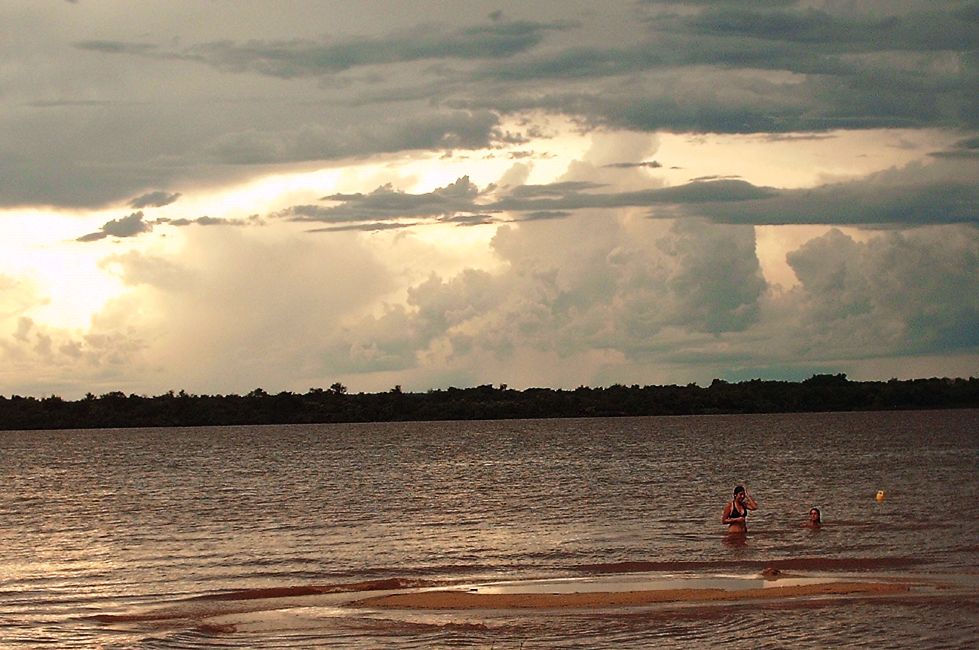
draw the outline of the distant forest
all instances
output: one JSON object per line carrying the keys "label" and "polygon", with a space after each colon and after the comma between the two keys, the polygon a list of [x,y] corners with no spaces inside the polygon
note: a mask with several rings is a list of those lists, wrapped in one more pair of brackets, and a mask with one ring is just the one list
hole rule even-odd
{"label": "distant forest", "polygon": [[180,391],[151,397],[113,392],[69,402],[57,396],[44,397],[0,396],[0,430],[105,428],[445,420],[798,412],[961,408],[979,408],[979,378],[959,379],[942,378],[878,381],[849,381],[845,374],[817,375],[800,382],[752,380],[734,383],[716,379],[707,388],[696,385],[581,387],[571,390],[540,388],[516,390],[503,385],[432,390],[422,393],[403,392],[399,385],[386,392],[350,394],[344,385],[335,382],[329,389],[314,388],[303,394],[284,392],[270,394],[258,388],[245,395],[193,395]]}

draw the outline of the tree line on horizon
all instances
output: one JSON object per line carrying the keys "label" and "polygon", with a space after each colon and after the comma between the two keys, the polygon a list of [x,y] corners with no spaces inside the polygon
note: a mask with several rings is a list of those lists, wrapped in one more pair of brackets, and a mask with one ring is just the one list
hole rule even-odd
{"label": "tree line on horizon", "polygon": [[385,392],[351,394],[339,381],[327,389],[312,388],[304,394],[285,392],[271,394],[259,388],[244,395],[192,395],[181,390],[153,397],[115,392],[69,401],[54,395],[47,397],[0,396],[0,430],[21,430],[363,422],[678,415],[955,408],[979,408],[979,377],[875,381],[850,381],[845,374],[815,375],[800,382],[753,379],[734,383],[716,379],[708,386],[689,385],[581,387],[570,390],[544,388],[510,389],[506,384],[429,390],[421,393],[404,392],[399,385]]}

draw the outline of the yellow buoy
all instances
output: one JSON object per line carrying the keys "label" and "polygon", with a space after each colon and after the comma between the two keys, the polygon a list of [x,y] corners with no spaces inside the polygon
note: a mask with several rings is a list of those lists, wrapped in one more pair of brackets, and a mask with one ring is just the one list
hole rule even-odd
{"label": "yellow buoy", "polygon": [[877,502],[882,502],[885,498],[885,491],[883,490],[878,490],[876,494],[875,498]]}

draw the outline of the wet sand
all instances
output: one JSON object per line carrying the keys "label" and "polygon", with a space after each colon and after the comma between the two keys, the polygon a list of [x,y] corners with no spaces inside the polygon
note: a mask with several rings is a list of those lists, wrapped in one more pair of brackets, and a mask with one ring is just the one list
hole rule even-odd
{"label": "wet sand", "polygon": [[766,599],[787,599],[818,596],[883,595],[906,593],[912,586],[907,583],[842,581],[815,584],[779,586],[745,589],[658,589],[654,590],[556,593],[525,592],[521,593],[475,593],[457,590],[434,590],[384,595],[353,601],[350,606],[386,608],[456,610],[487,609],[534,609],[603,608],[677,602],[709,602]]}
{"label": "wet sand", "polygon": [[824,604],[854,598],[925,598],[957,596],[974,597],[977,585],[974,581],[922,576],[842,576],[789,574],[771,566],[754,575],[640,573],[581,577],[530,578],[480,583],[439,583],[429,580],[394,578],[341,584],[285,586],[248,589],[198,596],[121,613],[99,614],[85,618],[107,625],[160,624],[175,621],[196,621],[198,625],[231,626],[220,628],[225,631],[294,610],[317,611],[329,618],[359,609],[383,609],[410,612],[514,610],[535,611],[585,609],[600,610],[661,605],[688,607],[764,601],[767,607]]}

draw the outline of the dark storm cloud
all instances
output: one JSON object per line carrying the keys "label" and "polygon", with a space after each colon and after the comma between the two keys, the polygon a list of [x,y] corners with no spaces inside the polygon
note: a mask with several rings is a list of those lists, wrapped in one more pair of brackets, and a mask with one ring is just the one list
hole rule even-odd
{"label": "dark storm cloud", "polygon": [[[221,15],[216,7],[176,3],[162,31],[133,29],[132,25],[153,22],[140,14],[105,21],[97,2],[72,6],[73,15],[85,14],[98,29],[78,21],[29,38],[30,24],[43,24],[41,9],[8,50],[27,57],[4,69],[5,107],[0,116],[0,204],[102,206],[193,178],[203,183],[226,182],[254,173],[234,166],[337,160],[406,151],[468,149],[525,141],[528,134],[505,133],[500,124],[533,111],[573,117],[582,129],[605,127],[641,131],[790,134],[889,127],[975,130],[979,125],[975,88],[979,72],[979,3],[947,1],[805,3],[760,0],[756,2],[646,2],[608,7],[609,25],[631,27],[604,35],[609,26],[582,13],[579,23],[564,20],[569,12],[562,3],[533,3],[526,8],[527,20],[510,20],[492,6],[476,13],[428,14],[378,18],[378,33],[356,37],[341,27],[329,38],[309,37],[286,8],[267,29]],[[329,25],[328,12],[310,3],[301,21]],[[173,26],[193,14],[204,22],[185,30]],[[65,46],[75,46],[78,57],[63,57]],[[938,155],[966,157],[969,148]]]}
{"label": "dark storm cloud", "polygon": [[[974,98],[979,40],[975,4],[921,5],[925,10],[872,16],[793,8],[758,10],[757,4],[704,3],[694,15],[654,14],[647,19],[651,35],[645,43],[615,47],[576,46],[531,52],[503,65],[490,62],[474,73],[477,79],[496,86],[484,94],[472,87],[461,101],[470,106],[491,106],[504,111],[531,109],[563,111],[585,117],[596,124],[635,129],[735,133],[785,132],[852,128],[979,125],[979,113]],[[800,75],[791,80],[771,77],[778,72]]]}
{"label": "dark storm cloud", "polygon": [[[801,73],[788,67],[774,68],[768,47],[758,54],[768,70],[741,69],[735,74],[722,69],[733,65],[734,58],[704,66],[647,68],[635,73],[641,78],[630,83],[614,78],[602,81],[590,76],[579,84],[555,84],[553,77],[530,75],[525,83],[536,82],[538,88],[472,92],[456,104],[473,108],[491,108],[505,112],[536,110],[576,115],[595,125],[644,131],[727,133],[783,133],[839,129],[900,128],[937,126],[969,128],[979,127],[979,112],[973,100],[974,76],[964,72],[895,69],[874,61],[835,65],[836,71],[825,69],[789,80],[771,78],[771,74],[782,72]],[[812,66],[812,53],[801,52],[800,65]]]}
{"label": "dark storm cloud", "polygon": [[[539,48],[547,33],[573,30],[569,23],[501,22],[444,32],[431,28],[376,38],[325,44],[302,40],[207,43],[168,53],[145,44],[108,41],[86,41],[78,47],[104,52],[190,59],[226,70],[290,78],[341,72],[357,66],[412,62],[427,59],[475,61],[478,67],[462,71],[444,67],[436,71],[442,82],[371,90],[354,102],[404,101],[408,87],[414,100],[427,97],[495,111],[542,109],[584,116],[596,123],[633,129],[746,133],[930,125],[978,125],[979,113],[973,100],[979,39],[974,6],[957,3],[915,11],[870,16],[790,7],[785,3],[756,4],[701,3],[694,15],[654,14],[646,18],[651,35],[643,42],[613,48],[567,44],[562,47]],[[741,70],[743,75],[718,78],[715,88],[695,82],[710,71]],[[804,76],[789,83],[765,78],[764,72],[787,72]],[[616,81],[626,75],[654,75],[621,87]],[[684,80],[678,85],[668,77],[679,75]]]}
{"label": "dark storm cloud", "polygon": [[142,195],[133,199],[129,204],[131,208],[138,209],[153,207],[162,207],[170,204],[176,201],[181,195],[179,192],[173,193],[162,191],[154,191]]}
{"label": "dark storm cloud", "polygon": [[651,217],[706,217],[718,223],[753,225],[796,224],[826,224],[880,226],[916,226],[932,224],[979,223],[979,186],[967,180],[932,179],[915,168],[880,173],[860,181],[830,184],[808,189],[792,190],[756,186],[740,179],[697,180],[680,186],[623,192],[600,192],[601,185],[587,182],[568,182],[518,187],[498,199],[480,200],[485,198],[466,176],[450,185],[425,194],[400,193],[387,184],[368,194],[336,194],[322,198],[339,204],[331,206],[297,205],[275,215],[297,221],[337,223],[374,222],[415,218],[484,222],[491,216],[506,212],[519,221],[562,218],[582,209],[651,208]]}
{"label": "dark storm cloud", "polygon": [[817,45],[828,50],[840,52],[894,50],[971,50],[979,43],[979,32],[975,28],[975,4],[954,3],[899,15],[833,15],[825,11],[809,8],[790,11],[757,11],[749,6],[732,7],[723,6],[680,21],[693,32],[714,36],[728,36]]}
{"label": "dark storm cloud", "polygon": [[737,224],[824,224],[886,226],[918,226],[932,224],[979,223],[979,188],[974,182],[956,181],[926,181],[915,183],[887,184],[871,182],[861,182],[830,184],[804,190],[781,190],[766,199],[748,201],[737,204],[707,203],[696,206],[695,212],[719,222]]}
{"label": "dark storm cloud", "polygon": [[651,6],[666,5],[721,6],[745,6],[745,4],[754,7],[782,7],[796,5],[799,0],[639,0],[639,4]]}
{"label": "dark storm cloud", "polygon": [[249,72],[281,78],[294,78],[339,73],[358,66],[379,65],[433,59],[485,59],[506,58],[527,50],[539,44],[547,31],[568,29],[568,24],[515,21],[479,25],[447,32],[428,26],[379,38],[361,38],[332,42],[319,42],[307,40],[234,42],[228,41],[205,43],[174,51],[168,51],[146,44],[112,41],[85,41],[77,44],[78,48],[109,53],[137,54],[195,61],[233,72]]}
{"label": "dark storm cloud", "polygon": [[540,211],[640,207],[662,204],[704,203],[717,202],[738,202],[770,197],[774,193],[770,189],[756,187],[743,181],[716,181],[712,182],[696,182],[673,187],[624,192],[602,193],[583,192],[576,187],[568,187],[569,184],[560,184],[557,191],[542,195],[548,186],[538,186],[532,194],[516,191],[487,206],[491,210],[522,211]]}
{"label": "dark storm cloud", "polygon": [[417,150],[462,149],[478,149],[510,137],[500,129],[498,114],[485,110],[467,111],[466,110],[429,112],[425,114],[342,128],[329,125],[308,125],[298,129],[285,131],[256,130],[228,133],[220,137],[207,148],[207,155],[216,162],[240,165],[254,165],[319,160],[335,160],[347,157]]}
{"label": "dark storm cloud", "polygon": [[368,194],[336,194],[323,197],[325,201],[338,202],[335,206],[297,205],[274,215],[296,221],[313,221],[337,223],[390,220],[421,217],[446,219],[485,220],[494,214],[502,212],[527,213],[516,218],[522,220],[552,219],[569,215],[571,211],[581,209],[639,207],[660,204],[703,203],[752,200],[774,196],[773,190],[753,186],[743,181],[697,182],[675,187],[616,193],[593,193],[588,191],[602,186],[586,182],[564,182],[547,185],[518,186],[503,198],[481,202],[479,189],[465,176],[454,183],[429,193],[413,194],[395,190],[389,183]]}
{"label": "dark storm cloud", "polygon": [[974,137],[959,141],[952,147],[946,150],[932,153],[932,156],[940,158],[953,158],[972,159],[979,158],[979,137]]}

